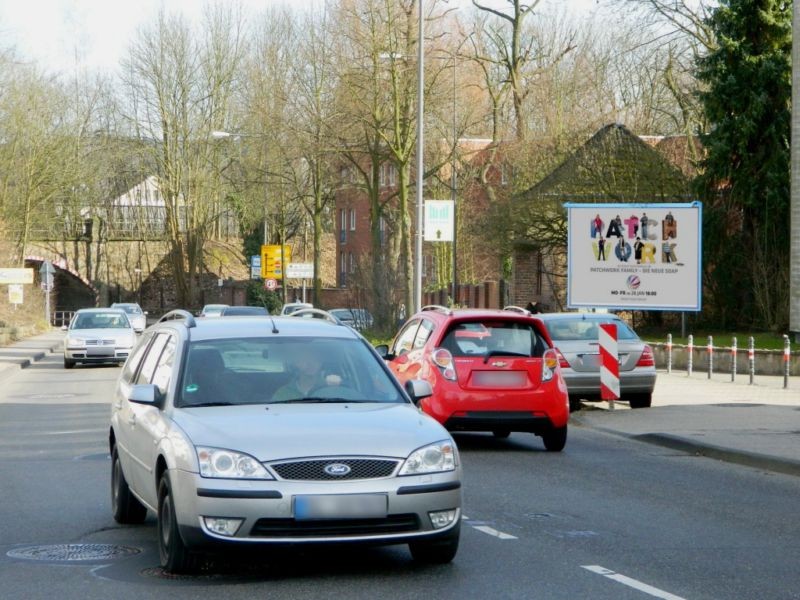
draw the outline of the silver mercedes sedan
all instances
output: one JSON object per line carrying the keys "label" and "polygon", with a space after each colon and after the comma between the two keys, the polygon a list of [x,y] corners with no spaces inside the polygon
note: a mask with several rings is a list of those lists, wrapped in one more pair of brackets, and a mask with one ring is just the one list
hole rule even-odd
{"label": "silver mercedes sedan", "polygon": [[447,430],[418,410],[414,403],[433,393],[428,383],[414,380],[403,389],[368,342],[351,328],[329,319],[242,317],[235,319],[195,319],[187,311],[173,311],[145,331],[123,370],[113,398],[109,439],[112,460],[111,487],[113,517],[120,523],[141,523],[149,510],[158,516],[158,543],[162,567],[176,573],[195,571],[205,563],[205,557],[234,546],[247,548],[262,544],[376,543],[408,544],[413,557],[421,562],[444,563],[454,559],[459,544],[462,474],[457,447]]}
{"label": "silver mercedes sedan", "polygon": [[588,313],[567,312],[536,314],[543,321],[558,352],[561,370],[570,398],[570,411],[579,410],[581,400],[600,400],[600,376],[601,358],[599,344],[599,325],[603,323],[615,324],[617,329],[620,399],[629,402],[631,408],[650,408],[657,375],[653,351],[619,316],[607,313]]}

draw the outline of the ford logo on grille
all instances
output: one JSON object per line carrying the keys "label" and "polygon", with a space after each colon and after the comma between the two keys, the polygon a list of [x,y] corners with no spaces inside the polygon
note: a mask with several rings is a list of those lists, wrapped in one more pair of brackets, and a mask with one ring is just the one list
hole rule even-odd
{"label": "ford logo on grille", "polygon": [[333,463],[324,467],[325,473],[332,476],[336,476],[340,477],[349,474],[351,470],[350,466],[340,463]]}

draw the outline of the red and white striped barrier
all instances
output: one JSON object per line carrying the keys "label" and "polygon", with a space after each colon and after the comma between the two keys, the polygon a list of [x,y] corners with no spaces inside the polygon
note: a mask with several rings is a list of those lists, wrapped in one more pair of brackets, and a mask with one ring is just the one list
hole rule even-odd
{"label": "red and white striped barrier", "polygon": [[616,324],[611,323],[609,324],[600,324],[599,337],[599,345],[602,362],[600,371],[601,397],[602,400],[607,400],[613,405],[613,401],[619,399],[620,395],[619,376],[619,367],[617,333],[617,329]]}

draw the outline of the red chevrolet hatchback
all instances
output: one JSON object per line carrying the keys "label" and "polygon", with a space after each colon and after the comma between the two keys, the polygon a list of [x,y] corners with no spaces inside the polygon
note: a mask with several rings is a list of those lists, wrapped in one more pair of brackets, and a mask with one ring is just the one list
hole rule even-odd
{"label": "red chevrolet hatchback", "polygon": [[544,324],[525,310],[513,307],[502,310],[478,309],[450,309],[440,306],[426,306],[406,322],[389,345],[377,348],[401,383],[414,379],[430,381],[434,394],[420,402],[421,409],[452,431],[492,431],[496,437],[505,438],[513,431],[533,433],[541,438],[548,451],[561,451],[566,444],[569,409],[567,389],[560,372],[557,355]]}

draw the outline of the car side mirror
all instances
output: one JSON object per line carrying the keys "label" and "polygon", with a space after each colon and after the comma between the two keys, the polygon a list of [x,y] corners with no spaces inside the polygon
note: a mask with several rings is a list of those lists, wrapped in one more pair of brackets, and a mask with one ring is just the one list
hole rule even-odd
{"label": "car side mirror", "polygon": [[157,385],[151,384],[138,384],[132,387],[128,400],[134,403],[148,405],[159,406],[162,400],[162,395]]}
{"label": "car side mirror", "polygon": [[425,380],[415,379],[406,381],[405,386],[405,390],[411,398],[415,405],[420,403],[418,402],[427,397],[432,396],[433,392],[432,388],[429,382]]}
{"label": "car side mirror", "polygon": [[390,360],[394,358],[394,356],[390,354],[388,344],[382,344],[374,347],[375,349],[380,356],[385,360]]}

